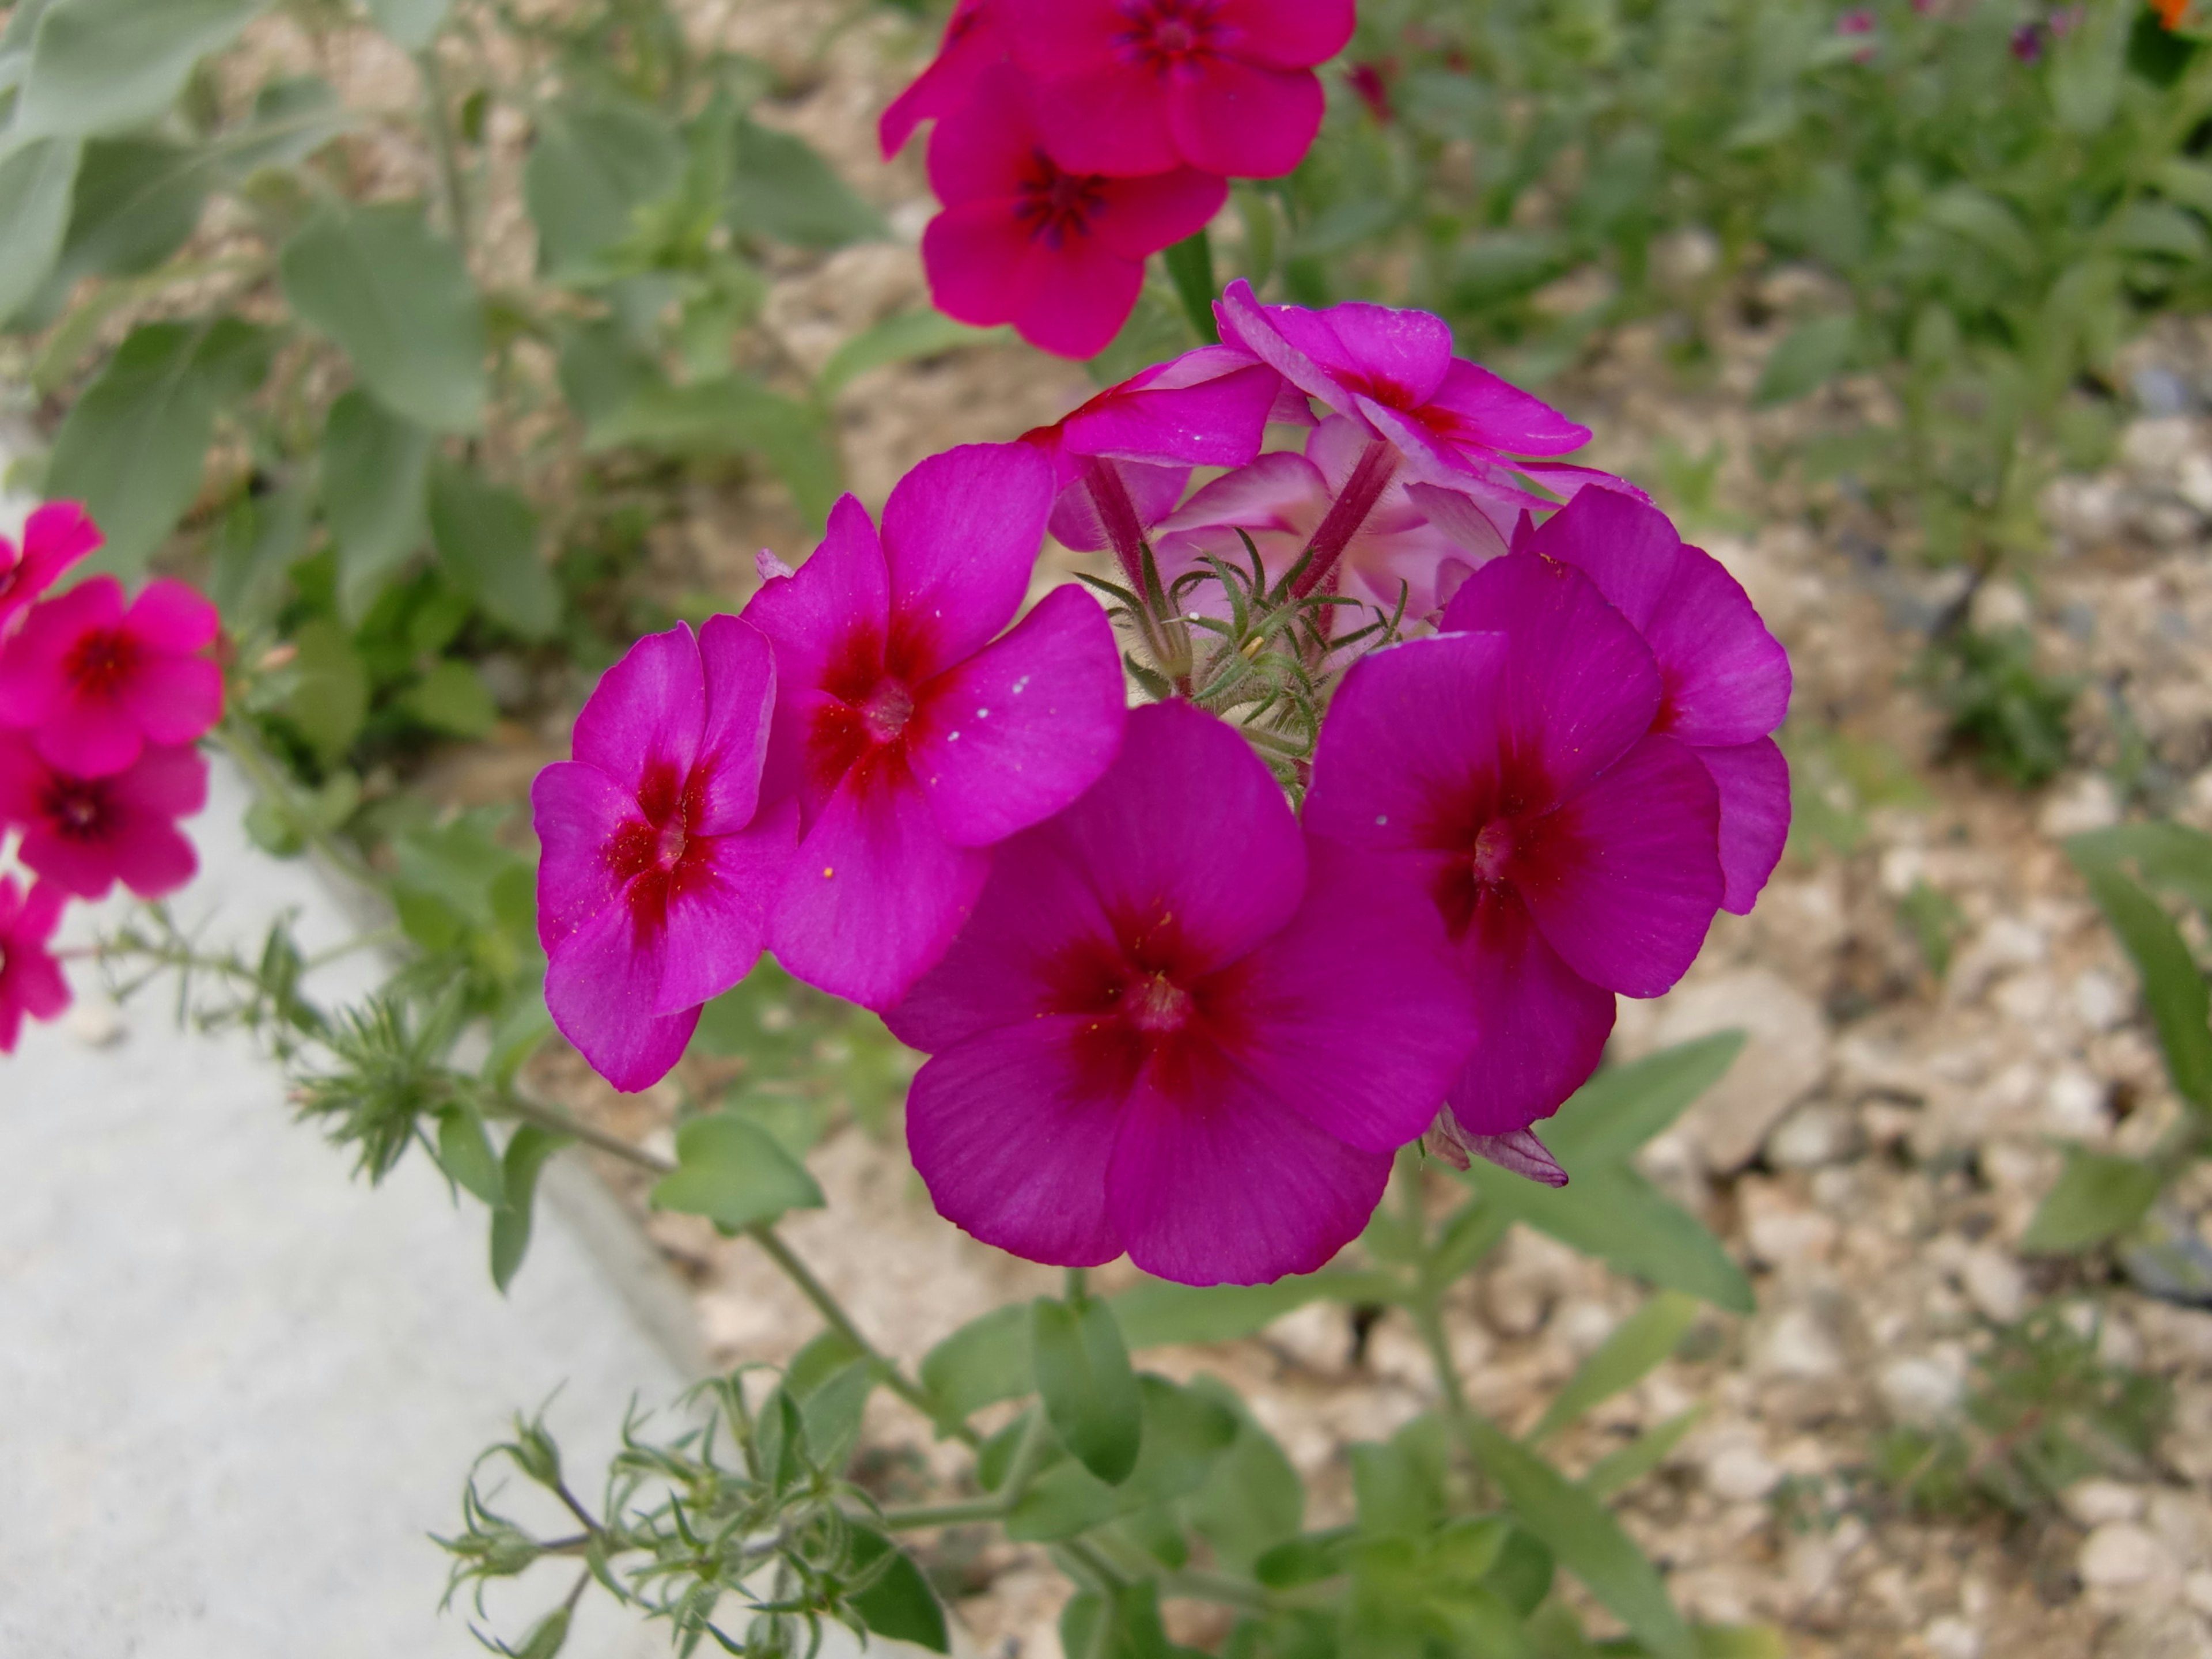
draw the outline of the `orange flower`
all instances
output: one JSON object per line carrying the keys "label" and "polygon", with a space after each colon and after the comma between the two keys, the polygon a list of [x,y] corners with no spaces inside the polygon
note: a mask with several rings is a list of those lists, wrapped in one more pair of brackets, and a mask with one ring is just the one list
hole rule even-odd
{"label": "orange flower", "polygon": [[2191,0],[2152,0],[2152,4],[2158,14],[2165,28],[2170,31],[2178,27],[2189,9]]}

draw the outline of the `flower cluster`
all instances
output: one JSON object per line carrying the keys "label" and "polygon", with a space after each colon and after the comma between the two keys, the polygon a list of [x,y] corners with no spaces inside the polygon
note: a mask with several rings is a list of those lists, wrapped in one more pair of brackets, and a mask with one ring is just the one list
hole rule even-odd
{"label": "flower cluster", "polygon": [[[1588,431],[1455,353],[1437,319],[1375,307],[1271,307],[1237,284],[1218,307],[1223,343],[1148,370],[1012,444],[964,447],[923,462],[893,490],[878,525],[849,496],[796,573],[763,555],[764,586],[742,613],[643,641],[602,683],[579,720],[574,756],[537,785],[550,1004],[562,1029],[617,1087],[645,1087],[679,1058],[703,1001],[738,981],[764,947],[799,977],[881,1012],[896,1036],[927,1054],[908,1103],[909,1149],[939,1211],[979,1238],[1047,1263],[1092,1266],[1126,1253],[1147,1272],[1192,1283],[1260,1281],[1319,1267],[1364,1227],[1398,1148],[1431,1132],[1443,1156],[1480,1155],[1546,1182],[1566,1178],[1534,1132],[1598,1064],[1620,995],[1656,996],[1682,975],[1719,909],[1748,910],[1778,859],[1789,823],[1788,769],[1771,735],[1788,708],[1790,664],[1737,583],[1624,480],[1564,461]],[[1055,589],[1020,616],[1046,530],[1073,548],[1112,550],[1122,580]],[[1131,709],[1114,621],[1128,630],[1127,669],[1152,703]],[[1302,447],[1267,450],[1269,429],[1307,429]]]}
{"label": "flower cluster", "polygon": [[879,133],[886,157],[901,149],[923,119],[938,121],[927,155],[931,183],[945,209],[927,227],[922,249],[934,297],[945,313],[979,326],[1011,323],[1031,344],[1068,357],[1091,357],[1109,343],[1135,305],[1148,256],[1198,233],[1222,208],[1230,177],[1274,178],[1295,169],[1313,142],[1324,112],[1324,93],[1313,68],[1342,50],[1353,32],[1354,0],[958,0],[937,58],[884,113]]}
{"label": "flower cluster", "polygon": [[20,546],[0,540],[0,842],[15,837],[14,860],[36,879],[26,896],[10,877],[0,876],[0,1053],[13,1050],[24,1016],[52,1018],[68,1004],[68,992],[48,947],[67,899],[102,899],[119,883],[142,898],[157,898],[183,886],[197,870],[196,854],[177,823],[206,805],[207,769],[195,745],[222,715],[221,670],[205,655],[219,631],[216,608],[180,582],[157,580],[131,600],[113,576],[96,576],[52,598],[43,598],[59,576],[100,545],[99,531],[75,503],[49,503],[30,514]]}

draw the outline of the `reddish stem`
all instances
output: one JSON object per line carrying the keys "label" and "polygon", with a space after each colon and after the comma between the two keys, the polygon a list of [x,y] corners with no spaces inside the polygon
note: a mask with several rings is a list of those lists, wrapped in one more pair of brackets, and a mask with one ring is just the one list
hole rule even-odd
{"label": "reddish stem", "polygon": [[1322,586],[1344,550],[1365,522],[1395,473],[1397,450],[1389,441],[1377,438],[1370,442],[1309,546],[1309,562],[1292,588],[1292,598],[1305,599]]}
{"label": "reddish stem", "polygon": [[1124,481],[1111,462],[1096,457],[1089,459],[1084,481],[1110,544],[1123,568],[1130,587],[1142,600],[1146,596],[1142,562],[1143,526]]}

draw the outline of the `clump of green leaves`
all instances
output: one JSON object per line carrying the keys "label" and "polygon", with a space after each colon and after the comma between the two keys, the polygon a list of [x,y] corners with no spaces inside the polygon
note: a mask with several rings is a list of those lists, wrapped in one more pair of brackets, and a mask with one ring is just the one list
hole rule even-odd
{"label": "clump of green leaves", "polygon": [[2020,1515],[2048,1510],[2069,1486],[2100,1473],[2140,1479],[2146,1474],[2169,1414],[2172,1392],[2165,1380],[2108,1364],[2100,1357],[2097,1323],[2079,1326],[2069,1309],[2049,1305],[1993,1334],[1955,1427],[1935,1431],[1896,1430],[1877,1442],[1874,1472],[1902,1501],[1913,1508],[1954,1515],[1990,1502]]}
{"label": "clump of green leaves", "polygon": [[1940,638],[1931,646],[1922,671],[1924,682],[1948,719],[1948,740],[1954,749],[1972,757],[1984,770],[2023,788],[2038,787],[2059,774],[2068,761],[2070,747],[2070,716],[2079,688],[2074,681],[2050,677],[2037,669],[2033,639],[2024,628],[1990,632],[1963,629]]}

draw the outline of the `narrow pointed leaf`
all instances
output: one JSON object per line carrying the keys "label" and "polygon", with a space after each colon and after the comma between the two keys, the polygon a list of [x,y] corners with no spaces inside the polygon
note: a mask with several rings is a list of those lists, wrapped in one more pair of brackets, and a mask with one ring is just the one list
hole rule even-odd
{"label": "narrow pointed leaf", "polygon": [[1086,1297],[1077,1306],[1048,1298],[1038,1299],[1032,1310],[1033,1365],[1038,1388],[1053,1427],[1067,1450],[1100,1480],[1115,1486],[1127,1480],[1137,1463],[1142,1437],[1142,1399],[1112,1307],[1100,1298]]}

